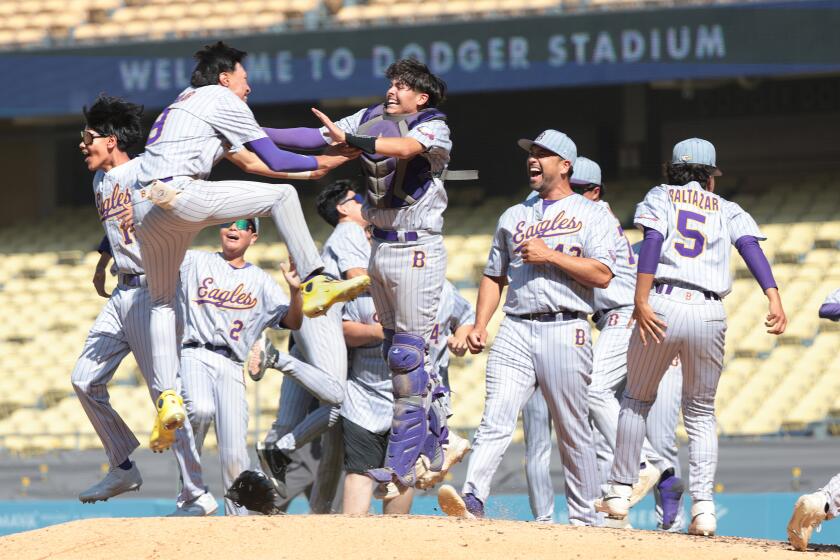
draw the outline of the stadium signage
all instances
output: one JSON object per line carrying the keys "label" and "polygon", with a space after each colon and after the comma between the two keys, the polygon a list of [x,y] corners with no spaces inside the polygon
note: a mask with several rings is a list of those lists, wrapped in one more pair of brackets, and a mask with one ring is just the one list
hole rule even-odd
{"label": "stadium signage", "polygon": [[[421,59],[447,80],[452,93],[642,82],[680,79],[840,72],[840,0],[805,0],[793,2],[564,15],[412,26],[267,34],[237,37],[230,42],[250,52],[247,64],[253,89],[249,102],[257,104],[299,102],[323,99],[382,95],[384,69],[397,58],[411,56]],[[46,115],[78,112],[79,107],[101,91],[126,96],[151,108],[168,105],[187,84],[193,63],[190,55],[209,39],[2,54],[2,66],[22,81],[18,87],[0,89],[0,116]]]}

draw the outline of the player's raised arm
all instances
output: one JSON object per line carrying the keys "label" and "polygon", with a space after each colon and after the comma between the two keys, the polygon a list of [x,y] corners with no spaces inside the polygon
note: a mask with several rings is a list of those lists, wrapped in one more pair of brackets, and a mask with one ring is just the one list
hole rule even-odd
{"label": "player's raised arm", "polygon": [[294,264],[281,263],[281,269],[290,291],[290,301],[288,310],[281,323],[285,327],[292,330],[296,330],[300,329],[303,318],[303,304],[301,290],[301,281]]}
{"label": "player's raised arm", "polygon": [[570,255],[549,248],[541,238],[531,238],[520,247],[523,260],[526,264],[548,264],[558,267],[579,283],[585,286],[595,288],[606,288],[614,275],[608,266],[593,258]]}

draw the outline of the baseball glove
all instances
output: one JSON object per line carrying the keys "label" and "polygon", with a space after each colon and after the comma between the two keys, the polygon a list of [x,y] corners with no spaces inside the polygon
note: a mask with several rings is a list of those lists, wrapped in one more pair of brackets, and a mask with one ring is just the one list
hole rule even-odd
{"label": "baseball glove", "polygon": [[267,515],[276,515],[284,513],[276,505],[281,499],[274,486],[267,476],[261,472],[245,470],[238,476],[224,495],[238,506]]}

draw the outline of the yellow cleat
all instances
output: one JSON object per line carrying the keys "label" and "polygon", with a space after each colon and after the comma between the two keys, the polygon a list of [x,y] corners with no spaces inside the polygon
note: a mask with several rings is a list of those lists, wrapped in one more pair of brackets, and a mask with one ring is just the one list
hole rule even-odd
{"label": "yellow cleat", "polygon": [[324,275],[317,275],[302,284],[303,312],[307,317],[312,318],[324,315],[334,303],[351,301],[364,292],[371,282],[369,276],[363,275],[346,280],[336,280]]}
{"label": "yellow cleat", "polygon": [[183,398],[173,390],[166,390],[161,393],[156,402],[158,417],[161,426],[167,430],[176,430],[182,426],[186,417],[186,413],[183,404]]}
{"label": "yellow cleat", "polygon": [[167,450],[173,445],[175,438],[175,430],[166,430],[161,424],[159,417],[156,417],[154,427],[150,439],[150,447],[154,453],[161,453]]}

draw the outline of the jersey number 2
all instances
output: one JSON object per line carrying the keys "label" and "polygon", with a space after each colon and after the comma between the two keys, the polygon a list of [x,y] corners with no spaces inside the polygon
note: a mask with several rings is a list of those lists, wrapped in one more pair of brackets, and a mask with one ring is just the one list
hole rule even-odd
{"label": "jersey number 2", "polygon": [[236,320],[232,323],[232,327],[228,334],[232,340],[239,341],[240,337],[240,333],[244,327],[244,323],[240,320]]}
{"label": "jersey number 2", "polygon": [[693,258],[697,257],[703,251],[706,240],[702,233],[697,229],[689,227],[689,221],[694,221],[703,224],[707,220],[704,215],[685,210],[679,210],[677,217],[677,228],[682,237],[686,240],[692,240],[693,244],[689,247],[683,242],[675,242],[674,247],[677,252],[684,257]]}

